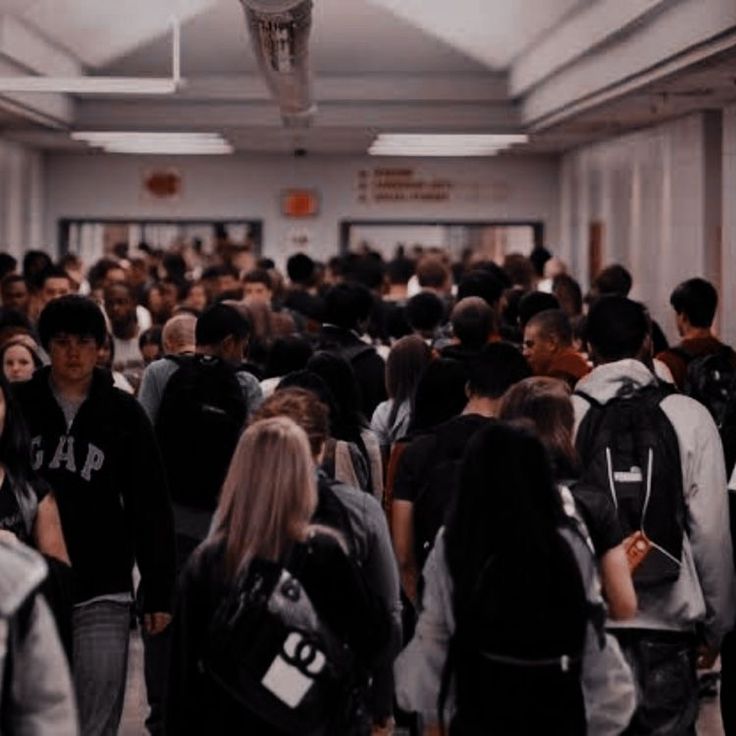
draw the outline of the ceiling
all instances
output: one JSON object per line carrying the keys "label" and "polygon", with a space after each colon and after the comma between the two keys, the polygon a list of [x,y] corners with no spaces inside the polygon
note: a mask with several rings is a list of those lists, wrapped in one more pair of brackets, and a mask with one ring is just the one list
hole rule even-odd
{"label": "ceiling", "polygon": [[[155,97],[54,95],[37,103],[40,96],[0,96],[0,135],[47,150],[87,150],[69,138],[68,130],[188,130],[221,132],[240,153],[289,153],[299,147],[318,154],[364,154],[377,132],[515,132],[522,129],[522,96],[509,93],[509,70],[541,44],[549,45],[567,22],[605,11],[605,0],[314,0],[310,53],[318,111],[312,126],[301,130],[286,129],[260,75],[239,1],[229,0],[0,0],[0,20],[13,20],[14,33],[0,31],[0,66],[16,64],[0,75],[30,73],[72,77],[69,68],[86,75],[159,77],[171,74],[171,17],[181,20],[182,70],[186,83],[175,95]],[[541,128],[519,153],[554,153],[580,143],[649,124],[693,110],[717,107],[736,98],[736,56],[729,49],[621,94],[611,94]],[[611,28],[600,43],[609,44],[635,26],[630,21],[625,28]],[[33,41],[19,48],[18,31],[26,29]],[[641,8],[658,6],[656,0],[640,0]]]}

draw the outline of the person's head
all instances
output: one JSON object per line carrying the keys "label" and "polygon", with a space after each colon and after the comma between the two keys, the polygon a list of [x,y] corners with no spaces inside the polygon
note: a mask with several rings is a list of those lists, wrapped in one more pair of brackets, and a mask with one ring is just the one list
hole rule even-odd
{"label": "person's head", "polygon": [[273,295],[272,280],[268,271],[263,269],[253,269],[245,274],[243,278],[244,290],[245,299],[249,302],[262,302],[270,305]]}
{"label": "person's head", "polygon": [[552,283],[552,292],[559,302],[560,308],[572,319],[581,315],[583,310],[583,300],[581,287],[575,279],[566,273],[562,273],[554,277]]}
{"label": "person's head", "polygon": [[509,389],[502,399],[499,415],[500,419],[507,421],[527,420],[533,423],[536,433],[548,451],[558,476],[570,471],[576,464],[577,458],[573,440],[574,412],[570,396],[570,389],[564,381],[548,377],[531,377],[521,381]]}
{"label": "person's head", "polygon": [[26,492],[26,482],[33,479],[35,475],[31,466],[30,442],[27,427],[20,406],[16,400],[14,394],[4,373],[0,370],[0,462],[21,493]]}
{"label": "person's head", "polygon": [[265,369],[266,377],[270,378],[284,376],[295,371],[303,370],[314,352],[308,340],[298,335],[290,335],[283,337],[277,338],[273,343],[267,357]]}
{"label": "person's head", "polygon": [[613,264],[608,266],[598,273],[591,286],[591,296],[596,297],[611,295],[627,297],[631,289],[633,281],[630,272],[623,266],[619,264]]}
{"label": "person's head", "polygon": [[138,341],[141,354],[145,365],[147,365],[163,356],[162,333],[162,328],[159,326],[152,326],[141,333]]}
{"label": "person's head", "polygon": [[340,413],[341,427],[333,427],[333,434],[340,439],[357,439],[360,429],[366,423],[361,413],[361,393],[359,384],[352,366],[344,357],[320,350],[310,358],[305,366],[307,370],[321,377],[328,386],[338,405]]}
{"label": "person's head", "polygon": [[115,346],[113,336],[108,332],[102,345],[98,348],[96,366],[109,371],[113,370],[115,355]]}
{"label": "person's head", "polygon": [[325,322],[346,329],[363,332],[373,306],[373,301],[370,291],[364,286],[359,283],[338,283],[330,288],[325,297]]}
{"label": "person's head", "polygon": [[31,338],[24,339],[20,336],[7,341],[0,350],[0,363],[6,379],[11,383],[29,380],[32,376],[34,371],[42,366],[42,362],[36,351],[30,345]]}
{"label": "person's head", "polygon": [[311,392],[323,404],[328,408],[330,436],[338,438],[335,429],[339,434],[342,426],[339,407],[336,400],[329,387],[322,377],[305,369],[292,372],[283,377],[277,385],[275,393],[292,388],[302,389]]}
{"label": "person's head", "polygon": [[421,338],[415,335],[411,335],[399,339],[391,348],[386,363],[386,388],[388,396],[398,405],[412,398],[419,378],[432,358],[431,350]]}
{"label": "person's head", "polygon": [[22,268],[22,273],[28,285],[34,292],[40,289],[41,283],[40,278],[42,274],[53,266],[52,258],[46,252],[38,250],[29,250],[24,253]]}
{"label": "person's head", "polygon": [[164,354],[169,355],[178,355],[186,353],[191,353],[195,351],[195,330],[197,322],[197,318],[193,315],[188,313],[181,313],[170,318],[165,324],[161,333],[161,341]]}
{"label": "person's head", "polygon": [[252,422],[279,416],[288,417],[304,430],[309,440],[310,448],[313,458],[318,461],[330,432],[330,415],[328,406],[320,400],[314,392],[306,389],[294,387],[279,390],[266,399],[253,416]]}
{"label": "person's head", "polygon": [[308,287],[312,286],[315,278],[315,264],[312,258],[303,253],[296,253],[287,259],[287,274],[291,283],[303,287]]}
{"label": "person's head", "polygon": [[0,252],[0,280],[4,279],[6,275],[14,273],[17,267],[17,258],[6,252]]}
{"label": "person's head", "polygon": [[496,331],[495,313],[481,297],[466,297],[457,303],[451,312],[451,321],[454,335],[463,347],[472,350],[477,350],[487,343],[492,334]]}
{"label": "person's head", "polygon": [[513,286],[527,291],[532,289],[536,278],[536,274],[532,263],[529,258],[519,253],[512,253],[505,256],[503,266],[504,271],[506,272]]}
{"label": "person's head", "polygon": [[200,282],[196,282],[190,285],[183,302],[184,306],[200,313],[208,306],[208,299],[207,292],[204,285]]}
{"label": "person's head", "polygon": [[487,344],[469,364],[468,371],[467,392],[470,398],[479,397],[494,400],[499,400],[511,386],[531,375],[528,364],[518,349],[509,343],[501,342]]}
{"label": "person's head", "polygon": [[[453,602],[457,620],[462,620],[477,591],[478,581],[491,559],[495,560],[493,580],[503,585],[502,593],[526,610],[538,603],[541,591],[558,618],[556,625],[561,627],[559,635],[578,651],[583,641],[587,617],[584,590],[574,555],[557,530],[567,524],[560,496],[555,486],[551,468],[542,444],[530,431],[492,420],[470,438],[458,473],[458,489],[446,525],[445,550],[448,567],[453,583]],[[529,631],[521,631],[517,636],[529,645]],[[512,628],[508,635],[515,636]]]}
{"label": "person's head", "polygon": [[681,283],[674,289],[670,297],[670,303],[675,312],[679,334],[684,335],[689,328],[701,328],[710,329],[713,323],[718,303],[718,293],[711,283],[701,278],[692,278]]}
{"label": "person's head", "polygon": [[57,267],[51,266],[40,276],[40,296],[42,304],[46,305],[52,300],[72,293],[72,286],[70,276],[62,269]]}
{"label": "person's head", "polygon": [[117,262],[113,261],[106,265],[103,271],[102,282],[102,288],[106,289],[114,285],[128,283],[127,273],[124,267]]}
{"label": "person's head", "polygon": [[134,334],[137,323],[136,302],[130,286],[125,283],[114,283],[104,289],[104,307],[110,321],[113,334],[122,339],[130,338]]}
{"label": "person's head", "polygon": [[292,543],[304,540],[317,503],[316,479],[312,454],[308,438],[303,429],[287,417],[279,416],[258,421],[250,425],[242,435],[234,452],[222,489],[209,538],[211,542],[224,544],[225,554],[225,573],[232,581],[254,557],[277,562]]}
{"label": "person's head", "polygon": [[16,274],[10,274],[4,277],[0,285],[0,295],[2,298],[2,304],[4,308],[16,311],[24,315],[28,314],[30,302],[30,292],[25,279],[22,275]]}
{"label": "person's head", "polygon": [[226,264],[219,267],[217,274],[216,287],[216,292],[217,296],[227,293],[238,293],[238,298],[242,298],[242,286],[240,282],[238,269],[231,265]]}
{"label": "person's head", "polygon": [[431,339],[445,318],[445,307],[441,299],[435,294],[431,292],[422,292],[415,295],[408,300],[405,309],[407,321],[412,330],[427,339]]}
{"label": "person's head", "polygon": [[483,269],[475,269],[462,276],[458,287],[457,298],[460,301],[468,297],[479,297],[485,301],[493,310],[497,309],[504,290],[504,285],[498,278],[488,271]]}
{"label": "person's head", "polygon": [[416,387],[412,409],[410,432],[424,432],[460,414],[467,403],[465,388],[467,379],[466,369],[459,361],[443,358],[436,358],[429,363],[421,375]]}
{"label": "person's head", "polygon": [[441,294],[449,293],[452,283],[451,272],[442,259],[434,255],[430,255],[421,259],[417,265],[416,270],[417,282],[422,289]]}
{"label": "person's head", "polygon": [[195,332],[196,350],[200,352],[215,355],[230,363],[237,365],[242,361],[250,329],[249,320],[234,307],[228,304],[218,303],[207,309],[199,318],[196,323]]}
{"label": "person's head", "polygon": [[523,348],[523,353],[535,375],[544,375],[548,372],[553,361],[560,352],[571,348],[573,335],[570,321],[566,314],[557,308],[543,311],[533,316],[528,322],[524,331]]}
{"label": "person's head", "polygon": [[517,314],[519,325],[523,331],[530,320],[536,315],[547,310],[558,310],[560,307],[558,300],[553,294],[539,291],[532,291],[522,296],[518,304],[518,312]]}
{"label": "person's head", "polygon": [[650,320],[645,307],[641,304],[622,296],[609,296],[597,300],[591,307],[585,322],[585,337],[591,349],[591,356],[595,364],[612,362],[628,358],[640,359],[647,354],[650,338]]}
{"label": "person's head", "polygon": [[105,319],[99,307],[90,299],[77,295],[68,295],[53,300],[45,306],[40,315],[38,325],[38,331],[42,346],[50,357],[52,378],[58,383],[73,384],[83,384],[90,380],[97,360],[97,352],[104,342],[106,333]]}

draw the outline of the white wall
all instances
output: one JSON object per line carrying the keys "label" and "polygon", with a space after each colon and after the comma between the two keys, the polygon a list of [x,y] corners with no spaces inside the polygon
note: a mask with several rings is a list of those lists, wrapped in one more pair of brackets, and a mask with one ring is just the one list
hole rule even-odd
{"label": "white wall", "polygon": [[[309,236],[312,252],[320,257],[333,255],[337,250],[340,219],[485,220],[541,220],[545,223],[546,240],[554,247],[559,240],[558,159],[548,157],[504,156],[492,159],[426,160],[326,157],[289,158],[285,157],[194,157],[170,158],[99,155],[50,154],[45,161],[45,192],[46,196],[45,237],[50,246],[55,243],[58,218],[95,218],[118,217],[143,218],[263,218],[265,254],[278,258],[292,250],[291,236],[304,232]],[[358,171],[377,167],[412,168],[422,180],[449,180],[453,185],[447,202],[396,202],[364,203],[358,202]],[[154,167],[175,167],[183,174],[183,193],[177,202],[155,202],[143,194],[141,183],[144,170]],[[280,191],[289,187],[314,188],[320,193],[321,207],[318,217],[291,221],[280,214]]]}
{"label": "white wall", "polygon": [[670,337],[675,338],[669,295],[676,284],[689,277],[702,276],[714,282],[721,292],[720,255],[720,198],[707,196],[713,191],[713,181],[720,182],[720,120],[709,114],[694,114],[643,131],[578,149],[564,156],[561,165],[561,227],[565,258],[572,264],[575,275],[587,286],[590,223],[600,221],[604,230],[603,263],[620,262],[630,269],[634,277],[633,297],[644,301]]}
{"label": "white wall", "polygon": [[43,228],[43,171],[41,154],[16,144],[0,141],[0,250],[8,252],[17,257],[22,255],[25,250],[42,247],[44,243]]}

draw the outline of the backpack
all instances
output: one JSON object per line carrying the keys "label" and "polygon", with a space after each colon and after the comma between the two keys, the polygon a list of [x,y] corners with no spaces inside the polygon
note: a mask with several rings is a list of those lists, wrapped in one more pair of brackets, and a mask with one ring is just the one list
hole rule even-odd
{"label": "backpack", "polygon": [[422,484],[415,498],[413,512],[414,549],[418,570],[422,568],[433,546],[438,531],[444,525],[449,510],[455,496],[458,482],[457,477],[466,445],[471,436],[490,420],[479,415],[469,415],[454,419],[436,428],[432,434],[432,444],[426,450],[427,465]]}
{"label": "backpack", "polygon": [[257,559],[252,562],[238,583],[217,609],[209,629],[201,665],[202,671],[251,717],[255,716],[279,733],[309,736],[356,733],[350,728],[356,719],[351,717],[346,703],[349,699],[353,659],[350,649],[324,625],[298,579],[298,573],[291,573],[281,564]]}
{"label": "backpack", "polygon": [[709,410],[718,428],[723,444],[727,474],[730,474],[736,462],[736,368],[734,364],[734,351],[728,346],[724,345],[716,352],[696,356],[679,347],[671,350],[686,362],[687,367],[683,393],[697,400]]}
{"label": "backpack", "polygon": [[[448,649],[438,706],[442,718],[451,680],[454,676],[455,706],[450,735],[477,736],[494,733],[515,736],[534,734],[556,734],[568,736],[583,736],[586,732],[586,713],[581,680],[588,622],[594,626],[602,646],[605,609],[600,600],[590,600],[582,571],[575,571],[577,555],[560,533],[557,540],[562,556],[567,558],[570,573],[546,590],[533,589],[518,574],[517,550],[510,548],[491,556],[482,569],[473,588],[471,597],[457,613],[457,625]],[[569,624],[573,605],[586,623],[577,630]],[[589,569],[594,567],[592,556],[587,553]],[[577,535],[571,528],[566,534]]]}
{"label": "backpack", "polygon": [[341,484],[339,482],[327,477],[323,472],[318,472],[318,500],[317,507],[312,517],[312,523],[320,524],[338,531],[347,546],[348,556],[358,564],[358,546],[347,509],[333,489]]}
{"label": "backpack", "polygon": [[660,406],[663,399],[675,391],[663,385],[651,385],[640,389],[626,383],[612,401],[602,404],[580,390],[575,392],[591,405],[577,431],[576,446],[583,470],[581,482],[611,494],[625,537],[642,531],[651,544],[650,551],[632,574],[636,588],[674,582],[680,576],[683,536],[686,531],[686,517],[679,444],[674,428]]}
{"label": "backpack", "polygon": [[155,425],[155,430],[166,468],[173,501],[204,510],[214,510],[222,483],[247,416],[247,403],[233,368],[217,357],[205,355],[168,357],[178,365],[165,387]]}

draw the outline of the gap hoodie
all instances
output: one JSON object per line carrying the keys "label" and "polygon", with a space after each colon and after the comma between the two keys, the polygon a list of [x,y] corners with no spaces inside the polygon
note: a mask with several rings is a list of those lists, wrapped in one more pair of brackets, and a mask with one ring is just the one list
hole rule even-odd
{"label": "gap hoodie", "polygon": [[[717,648],[725,634],[732,628],[736,606],[736,590],[728,512],[727,485],[722,445],[717,429],[707,409],[691,398],[673,393],[662,400],[660,407],[673,426],[679,446],[688,533],[684,537],[681,572],[677,581],[668,586],[660,586],[653,590],[637,589],[639,609],[633,620],[610,622],[610,627],[678,631],[693,631],[697,628],[709,646]],[[625,382],[640,388],[654,383],[658,380],[642,362],[630,358],[598,366],[575,387],[604,405],[613,399]],[[591,405],[582,396],[573,395],[576,432]]]}
{"label": "gap hoodie", "polygon": [[56,496],[63,530],[72,565],[75,604],[83,603],[102,596],[132,593],[132,571],[134,560],[139,564],[145,612],[171,611],[175,574],[175,552],[172,514],[164,470],[153,430],[143,410],[133,397],[115,388],[110,372],[95,369],[90,391],[69,427],[50,386],[50,367],[37,370],[29,382],[14,385],[30,432],[33,466],[49,484]]}

